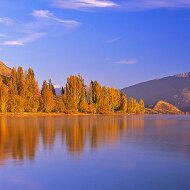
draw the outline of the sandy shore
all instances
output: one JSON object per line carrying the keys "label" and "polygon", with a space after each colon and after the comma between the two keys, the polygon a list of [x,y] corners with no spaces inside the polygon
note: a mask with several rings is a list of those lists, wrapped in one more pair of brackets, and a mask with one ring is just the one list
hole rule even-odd
{"label": "sandy shore", "polygon": [[[140,115],[136,114],[119,113],[112,113],[100,114],[96,114],[80,113],[75,113],[71,114],[59,113],[31,113],[25,112],[23,113],[2,113],[0,114],[0,118],[3,117],[50,117],[71,116],[98,116],[102,115],[101,116],[122,115],[126,115],[130,116],[134,115],[138,116],[153,115],[166,115],[164,114],[152,114],[146,113],[141,115],[140,113]],[[175,115],[173,114],[166,114],[169,115]],[[185,115],[190,115],[188,114],[182,114]]]}
{"label": "sandy shore", "polygon": [[1,112],[0,117],[48,117],[63,116],[91,116],[106,115],[135,115],[135,114],[119,113],[112,113],[100,114],[96,114],[80,113],[74,113],[70,114],[60,113],[44,113],[38,112],[40,113],[33,113],[26,112],[22,113],[2,113]]}

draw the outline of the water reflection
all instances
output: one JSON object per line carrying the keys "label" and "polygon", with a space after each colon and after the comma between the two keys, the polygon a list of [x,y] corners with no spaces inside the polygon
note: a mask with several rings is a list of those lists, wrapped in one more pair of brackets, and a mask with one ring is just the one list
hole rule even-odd
{"label": "water reflection", "polygon": [[185,189],[189,189],[190,183],[188,177],[190,173],[190,124],[190,116],[125,116],[121,115],[113,116],[105,115],[103,116],[71,116],[11,118],[5,117],[0,118],[0,189],[67,189],[152,189]]}
{"label": "water reflection", "polygon": [[15,160],[33,160],[38,149],[40,140],[42,142],[44,151],[45,149],[51,150],[56,140],[66,147],[68,152],[73,155],[79,155],[84,151],[86,146],[93,151],[97,151],[99,147],[106,145],[104,144],[114,145],[120,140],[124,139],[127,133],[127,129],[134,129],[129,131],[131,135],[135,135],[137,131],[143,134],[144,121],[143,117],[135,119],[129,119],[125,116],[114,117],[112,116],[93,116],[89,117],[85,116],[67,116],[63,117],[52,117],[30,118],[7,118],[5,117],[0,119],[0,155],[1,165],[3,161],[11,158]]}
{"label": "water reflection", "polygon": [[42,151],[53,151],[58,145],[65,149],[69,155],[75,156],[80,156],[86,151],[98,151],[100,147],[110,146],[114,146],[121,142],[125,141],[126,145],[129,143],[135,143],[136,146],[168,152],[177,152],[183,155],[190,155],[190,137],[189,120],[167,120],[158,118],[156,119],[149,119],[143,116],[62,116],[56,117],[11,118],[5,117],[0,118],[0,165],[4,165],[7,160],[12,159],[17,161],[30,160],[34,160],[38,150]]}

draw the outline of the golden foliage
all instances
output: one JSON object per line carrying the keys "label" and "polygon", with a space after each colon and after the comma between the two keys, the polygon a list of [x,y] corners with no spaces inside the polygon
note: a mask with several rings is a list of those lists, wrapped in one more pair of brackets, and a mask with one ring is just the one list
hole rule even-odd
{"label": "golden foliage", "polygon": [[86,87],[84,81],[80,73],[76,76],[71,75],[71,76],[67,78],[66,89],[62,88],[62,95],[57,96],[53,85],[50,78],[48,84],[45,80],[43,83],[41,93],[41,95],[39,91],[38,82],[36,81],[34,71],[30,68],[24,74],[22,67],[18,67],[18,69],[14,68],[12,69],[10,78],[6,85],[1,79],[0,82],[0,112],[12,112],[16,113],[25,112],[46,112],[73,113],[81,112],[82,113],[103,114],[113,112],[119,112],[133,114],[144,114],[145,110],[144,102],[141,98],[139,103],[134,98],[130,98],[128,104],[126,95],[118,90],[111,87],[106,88],[105,86],[101,87],[97,81],[91,81],[88,94],[87,96]]}
{"label": "golden foliage", "polygon": [[64,113],[65,111],[64,97],[65,96],[61,95],[57,97],[55,101],[55,112],[60,113]]}

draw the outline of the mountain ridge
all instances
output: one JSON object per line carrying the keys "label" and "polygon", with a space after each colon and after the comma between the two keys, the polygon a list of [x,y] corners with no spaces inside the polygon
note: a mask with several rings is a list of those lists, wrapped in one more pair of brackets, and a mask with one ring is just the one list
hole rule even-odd
{"label": "mountain ridge", "polygon": [[158,101],[161,100],[165,101],[175,106],[184,112],[189,112],[190,110],[190,72],[186,72],[186,73],[179,74],[171,76],[165,77],[159,79],[155,79],[144,82],[137,84],[121,89],[121,92],[124,92],[128,98],[131,97],[136,98],[138,101],[141,97],[144,101],[146,106],[151,107]]}

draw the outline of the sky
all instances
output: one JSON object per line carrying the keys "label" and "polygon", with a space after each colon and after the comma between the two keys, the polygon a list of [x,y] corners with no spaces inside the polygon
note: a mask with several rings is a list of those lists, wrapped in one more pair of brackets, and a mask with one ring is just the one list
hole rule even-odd
{"label": "sky", "polygon": [[15,67],[22,66],[25,70],[30,67],[34,69],[39,85],[45,80],[51,78],[53,83],[64,86],[69,75],[75,75],[81,73],[87,85],[93,80],[97,80],[101,85],[112,86],[119,89],[153,79],[185,72],[190,72],[190,0],[31,0],[0,0],[0,60],[10,67]]}

